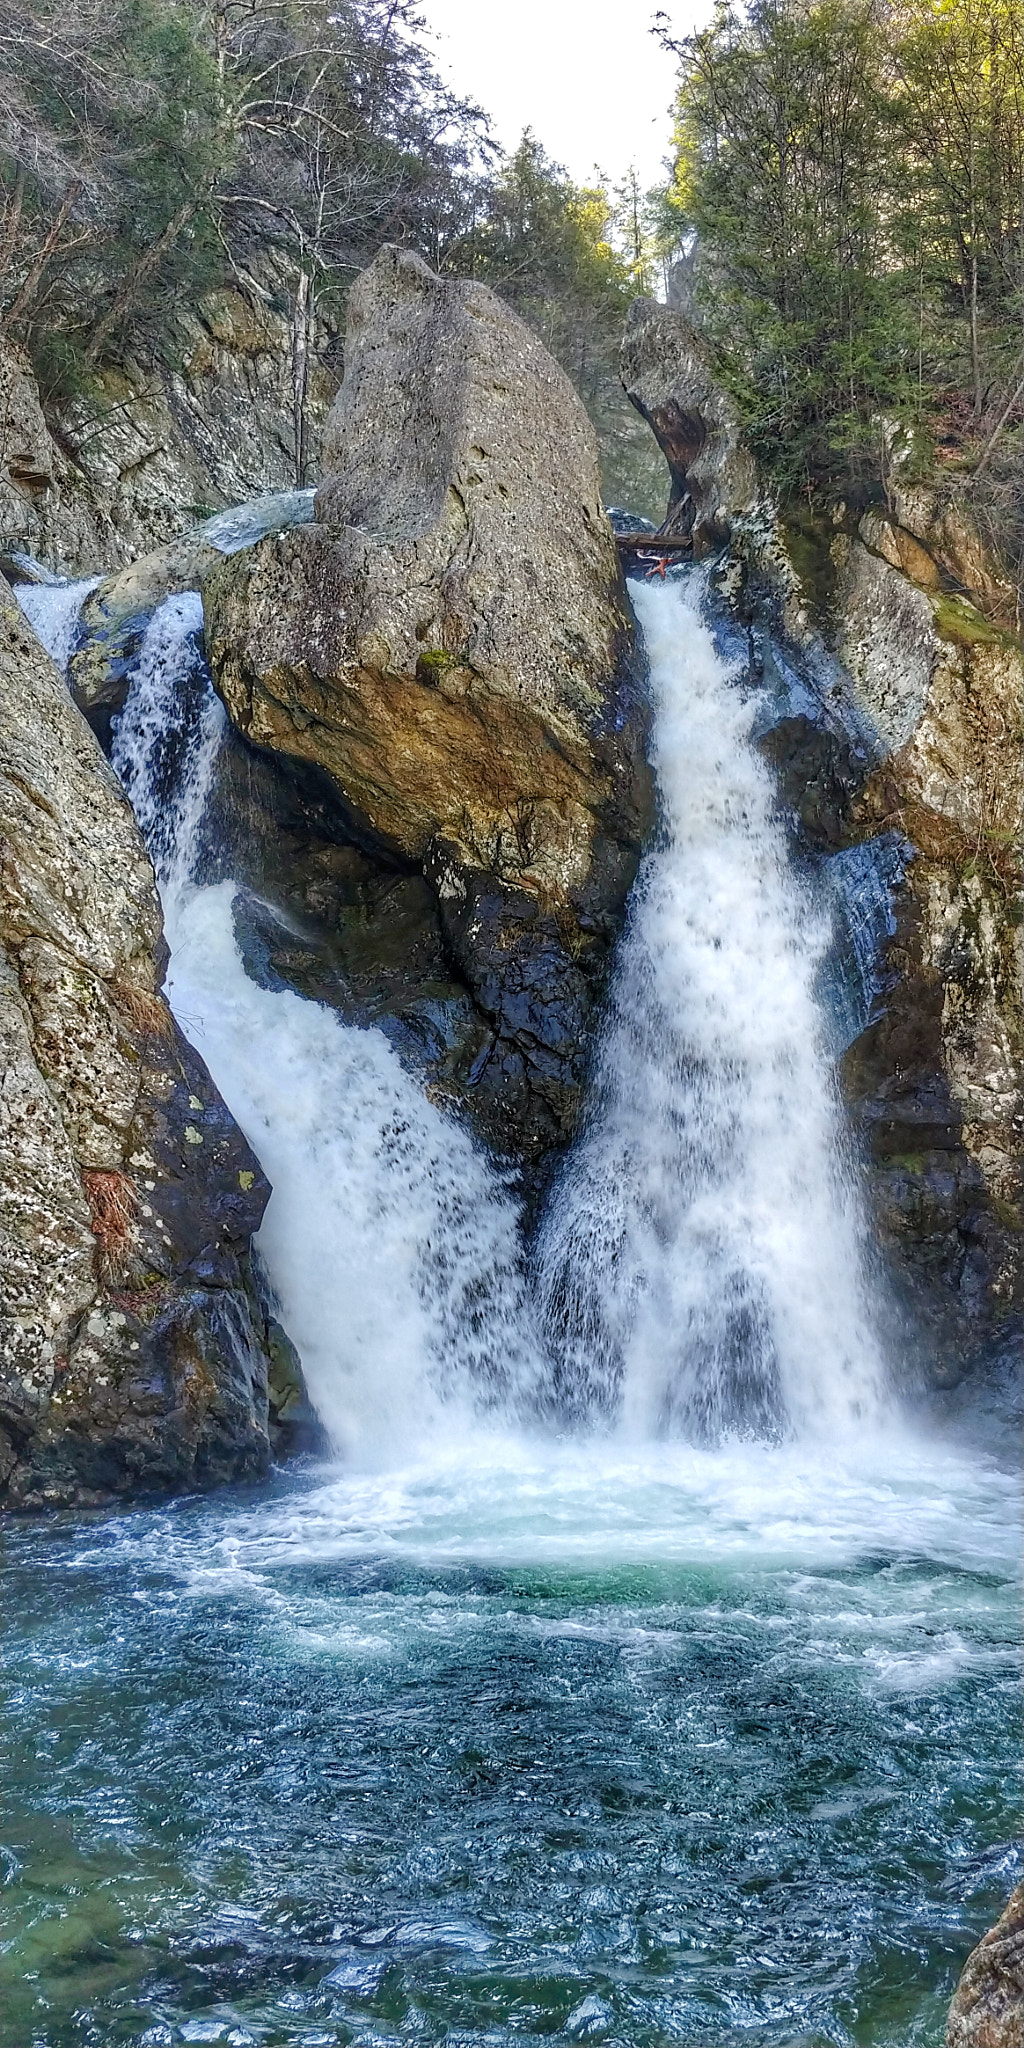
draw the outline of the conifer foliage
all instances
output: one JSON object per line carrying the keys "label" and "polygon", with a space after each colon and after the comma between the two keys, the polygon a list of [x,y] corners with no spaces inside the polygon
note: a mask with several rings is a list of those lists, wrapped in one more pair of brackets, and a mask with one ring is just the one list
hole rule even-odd
{"label": "conifer foliage", "polygon": [[1024,14],[1017,0],[752,0],[743,8],[720,3],[707,29],[674,42],[663,17],[661,33],[680,58],[675,170],[665,203],[682,241],[694,244],[693,299],[762,460],[785,492],[877,484],[898,427],[912,427],[920,464],[946,458],[971,478],[986,474],[1019,491],[1024,371]]}

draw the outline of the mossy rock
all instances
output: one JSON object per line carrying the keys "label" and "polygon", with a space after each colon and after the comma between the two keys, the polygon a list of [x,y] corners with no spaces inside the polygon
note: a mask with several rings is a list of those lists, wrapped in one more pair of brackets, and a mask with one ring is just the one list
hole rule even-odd
{"label": "mossy rock", "polygon": [[988,620],[965,598],[949,591],[930,597],[937,632],[941,638],[951,643],[964,646],[983,645],[1002,646],[1014,651],[1018,651],[1018,643],[1012,633],[998,627]]}

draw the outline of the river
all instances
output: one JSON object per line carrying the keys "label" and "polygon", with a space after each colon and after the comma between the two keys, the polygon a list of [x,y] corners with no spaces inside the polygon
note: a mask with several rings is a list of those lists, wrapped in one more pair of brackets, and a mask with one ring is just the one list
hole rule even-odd
{"label": "river", "polygon": [[[595,2041],[759,2048],[937,2048],[956,1971],[1018,1875],[1019,1499],[999,1407],[926,1412],[898,1395],[899,1363],[879,1332],[872,1261],[816,996],[828,919],[792,863],[752,732],[756,707],[715,649],[695,580],[636,592],[651,663],[662,824],[633,894],[583,1131],[553,1186],[535,1243],[525,1249],[509,1181],[423,1093],[381,1034],[246,976],[232,926],[232,884],[205,887],[195,851],[223,723],[196,650],[197,599],[171,598],[149,627],[113,751],[158,865],[172,954],[168,995],[275,1185],[260,1247],[334,1454],[287,1469],[257,1492],[16,1524],[7,1544],[10,2048],[107,2044]],[[69,602],[56,594],[52,618],[67,639]]]}

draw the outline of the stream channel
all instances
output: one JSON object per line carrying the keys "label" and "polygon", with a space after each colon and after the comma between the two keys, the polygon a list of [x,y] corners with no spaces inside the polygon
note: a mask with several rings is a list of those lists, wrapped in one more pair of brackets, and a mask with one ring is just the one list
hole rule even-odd
{"label": "stream channel", "polygon": [[[168,996],[274,1184],[259,1246],[336,1456],[298,1461],[253,1492],[23,1520],[6,1534],[8,1989],[2,2038],[12,2048],[131,2044],[619,2043],[724,2048],[938,2048],[957,1971],[1019,1875],[1019,1496],[1000,1404],[948,1399],[942,1414],[899,1401],[818,999],[828,920],[791,863],[745,697],[705,625],[698,582],[634,589],[650,655],[662,824],[633,893],[581,1136],[563,1164],[527,1253],[510,1182],[426,1095],[381,1033],[247,977],[233,930],[231,883],[204,887],[195,849],[224,722],[197,650],[198,598],[168,599],[147,632],[113,750],[157,866],[172,957]],[[58,656],[71,644],[72,595],[25,598]]]}

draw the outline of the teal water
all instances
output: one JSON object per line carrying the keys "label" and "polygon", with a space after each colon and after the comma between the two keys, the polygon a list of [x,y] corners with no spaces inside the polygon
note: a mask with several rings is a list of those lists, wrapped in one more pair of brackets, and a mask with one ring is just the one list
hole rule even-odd
{"label": "teal water", "polygon": [[944,2006],[963,1959],[1019,1875],[1018,1497],[996,1451],[896,1430],[846,1453],[751,1446],[711,1451],[464,1441],[427,1466],[360,1475],[310,1468],[255,1495],[26,1522],[7,1531],[6,1988],[2,2037],[8,2048],[76,2048],[85,2043],[524,2043],[559,2040],[770,2048],[846,2042],[896,2048],[942,2042]]}

